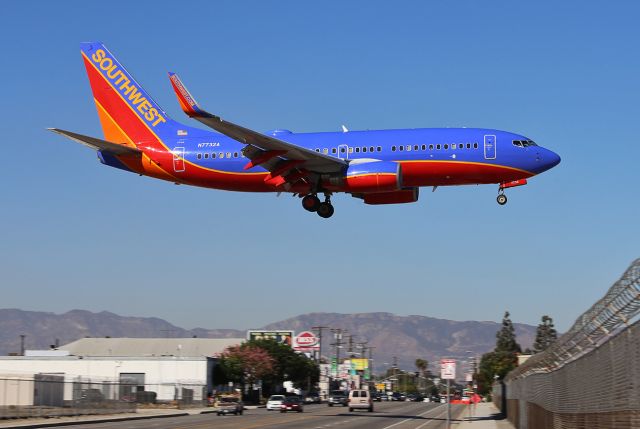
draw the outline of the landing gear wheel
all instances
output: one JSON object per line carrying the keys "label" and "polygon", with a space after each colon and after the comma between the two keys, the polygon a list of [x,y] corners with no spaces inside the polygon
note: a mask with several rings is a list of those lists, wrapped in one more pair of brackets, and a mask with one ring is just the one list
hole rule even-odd
{"label": "landing gear wheel", "polygon": [[497,197],[497,201],[499,205],[504,205],[507,203],[507,199],[506,195],[502,194],[499,194]]}
{"label": "landing gear wheel", "polygon": [[316,212],[318,209],[321,203],[318,197],[312,194],[310,194],[305,196],[302,200],[302,205],[305,210],[312,212]]}
{"label": "landing gear wheel", "polygon": [[334,213],[334,208],[331,204],[327,202],[324,202],[319,204],[317,211],[318,215],[323,218],[330,218]]}

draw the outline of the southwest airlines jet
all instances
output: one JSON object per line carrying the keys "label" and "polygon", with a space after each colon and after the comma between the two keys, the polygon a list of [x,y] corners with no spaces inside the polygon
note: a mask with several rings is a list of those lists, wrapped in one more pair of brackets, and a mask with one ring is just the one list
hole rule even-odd
{"label": "southwest airlines jet", "polygon": [[373,205],[417,202],[420,187],[487,184],[498,184],[498,204],[506,204],[505,189],[526,184],[528,179],[553,167],[561,161],[559,156],[522,135],[490,129],[466,128],[440,128],[350,131],[343,126],[341,132],[297,133],[282,129],[261,133],[230,122],[201,109],[176,74],[169,73],[170,81],[184,113],[217,132],[191,127],[172,120],[101,42],[81,43],[81,52],[104,135],[104,140],[59,129],[50,130],[97,150],[98,159],[108,166],[176,183],[231,191],[291,193],[301,198],[303,208],[324,218],[332,217],[334,209],[330,199],[334,193],[344,192]]}

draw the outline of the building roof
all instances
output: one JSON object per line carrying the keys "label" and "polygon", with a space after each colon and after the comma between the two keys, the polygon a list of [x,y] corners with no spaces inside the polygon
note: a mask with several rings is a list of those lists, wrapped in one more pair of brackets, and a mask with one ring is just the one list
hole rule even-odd
{"label": "building roof", "polygon": [[238,345],[245,341],[243,338],[226,338],[220,339],[198,338],[84,338],[59,347],[59,350],[67,350],[71,355],[80,356],[107,357],[113,356],[128,357],[172,356],[183,357],[209,357],[216,356],[229,346]]}

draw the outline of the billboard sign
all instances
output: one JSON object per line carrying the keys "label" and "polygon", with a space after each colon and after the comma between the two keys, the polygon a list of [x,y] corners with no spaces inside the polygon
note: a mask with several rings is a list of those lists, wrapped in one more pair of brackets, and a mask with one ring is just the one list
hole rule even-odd
{"label": "billboard sign", "polygon": [[353,358],[352,360],[351,358],[352,369],[356,371],[363,371],[369,368],[369,361],[370,360],[366,359]]}
{"label": "billboard sign", "polygon": [[447,379],[451,380],[455,379],[456,371],[456,361],[453,359],[441,359],[440,363],[441,369],[441,379]]}
{"label": "billboard sign", "polygon": [[254,340],[273,340],[279,343],[284,345],[293,346],[294,331],[290,330],[282,330],[278,331],[274,330],[249,330],[247,333],[247,338],[249,341]]}
{"label": "billboard sign", "polygon": [[307,352],[319,350],[320,346],[319,338],[311,331],[304,331],[295,336],[294,341],[294,348],[296,351]]}

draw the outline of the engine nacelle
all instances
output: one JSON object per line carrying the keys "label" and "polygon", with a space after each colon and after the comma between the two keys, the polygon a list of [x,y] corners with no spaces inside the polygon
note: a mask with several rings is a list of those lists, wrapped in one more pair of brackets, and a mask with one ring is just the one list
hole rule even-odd
{"label": "engine nacelle", "polygon": [[366,204],[374,205],[391,204],[395,204],[410,203],[418,201],[419,193],[419,188],[413,188],[392,192],[372,193],[364,194],[363,199]]}
{"label": "engine nacelle", "polygon": [[373,162],[355,163],[350,164],[345,175],[342,179],[343,185],[343,190],[347,192],[359,193],[397,191],[402,188],[402,179],[401,166],[399,163],[382,161],[371,161]]}

